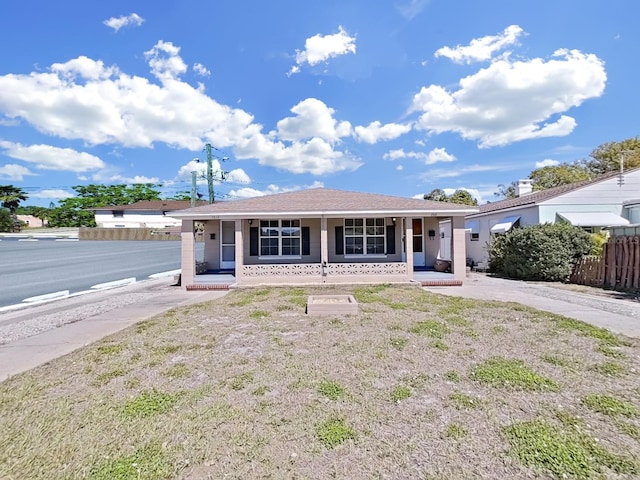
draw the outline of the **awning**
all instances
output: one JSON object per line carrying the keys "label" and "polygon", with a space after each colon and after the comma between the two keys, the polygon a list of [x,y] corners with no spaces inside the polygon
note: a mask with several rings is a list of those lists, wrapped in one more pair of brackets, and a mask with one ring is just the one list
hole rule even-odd
{"label": "awning", "polygon": [[520,216],[509,216],[501,219],[500,222],[491,227],[490,232],[494,234],[505,233],[511,229],[520,219]]}
{"label": "awning", "polygon": [[570,212],[562,213],[558,212],[558,216],[575,226],[594,227],[621,226],[629,225],[631,223],[628,220],[613,213],[609,212]]}

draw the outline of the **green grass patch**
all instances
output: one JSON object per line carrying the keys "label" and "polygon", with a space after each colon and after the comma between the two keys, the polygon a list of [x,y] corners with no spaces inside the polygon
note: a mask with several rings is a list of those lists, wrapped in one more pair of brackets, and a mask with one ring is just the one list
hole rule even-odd
{"label": "green grass patch", "polygon": [[553,474],[558,478],[568,478],[589,479],[594,477],[597,468],[589,451],[579,440],[542,420],[535,420],[519,423],[506,427],[503,431],[510,445],[512,455],[516,457],[524,466],[534,467]]}
{"label": "green grass patch", "polygon": [[471,371],[471,378],[481,383],[496,387],[518,390],[533,391],[559,391],[560,387],[557,383],[536,373],[531,369],[521,360],[493,357],[478,365]]}
{"label": "green grass patch", "polygon": [[599,352],[608,357],[622,359],[626,357],[625,353],[618,347],[611,347],[607,345],[600,344],[596,349]]}
{"label": "green grass patch", "polygon": [[253,395],[257,396],[261,396],[265,395],[268,391],[269,390],[267,386],[261,385],[253,390],[252,393]]}
{"label": "green grass patch", "polygon": [[444,318],[448,324],[460,327],[465,327],[469,328],[473,325],[473,321],[461,315],[457,314],[448,314]]}
{"label": "green grass patch", "polygon": [[349,440],[354,440],[356,437],[355,431],[347,424],[344,418],[335,417],[327,420],[316,427],[316,433],[317,437],[326,448],[331,449]]}
{"label": "green grass patch", "polygon": [[601,394],[589,394],[582,398],[582,404],[592,411],[604,414],[610,416],[618,416],[633,417],[638,415],[638,410],[635,405],[627,401],[609,395]]}
{"label": "green grass patch", "polygon": [[401,350],[405,348],[409,341],[406,338],[402,337],[393,337],[390,339],[390,343],[392,347],[398,350]]}
{"label": "green grass patch", "polygon": [[620,346],[621,343],[617,336],[611,332],[603,328],[596,327],[578,320],[560,316],[553,316],[557,327],[562,329],[575,331],[585,336],[594,338],[598,340],[603,344],[609,346]]}
{"label": "green grass patch", "polygon": [[474,409],[480,407],[480,401],[466,394],[458,392],[453,392],[455,393],[450,394],[448,398],[452,403],[454,407],[458,410]]}
{"label": "green grass patch", "polygon": [[120,344],[109,344],[105,345],[101,345],[96,348],[97,353],[101,355],[114,355],[119,353],[124,350],[124,345]]}
{"label": "green grass patch", "polygon": [[170,394],[153,389],[153,390],[143,392],[136,397],[124,404],[122,412],[125,417],[134,418],[147,417],[163,413],[173,408],[178,399],[178,394]]}
{"label": "green grass patch", "polygon": [[573,364],[570,360],[563,356],[555,354],[545,354],[542,356],[542,360],[550,364],[561,367],[568,368]]}
{"label": "green grass patch", "polygon": [[397,402],[410,398],[412,394],[411,389],[404,385],[400,385],[395,387],[392,391],[390,395],[392,401]]}
{"label": "green grass patch", "polygon": [[124,480],[153,479],[170,478],[174,475],[173,459],[166,450],[156,442],[152,442],[136,450],[133,454],[120,456],[95,466],[89,471],[89,480]]}
{"label": "green grass patch", "polygon": [[410,329],[410,332],[423,336],[441,339],[450,331],[448,326],[444,323],[436,320],[427,320],[418,322]]}
{"label": "green grass patch", "polygon": [[447,426],[445,433],[445,437],[450,438],[456,440],[462,439],[468,435],[468,431],[462,426],[455,423],[452,423]]}
{"label": "green grass patch", "polygon": [[253,319],[260,319],[267,318],[271,316],[271,313],[265,310],[255,310],[249,314],[249,317]]}
{"label": "green grass patch", "polygon": [[603,375],[608,376],[618,377],[623,375],[627,372],[626,367],[616,362],[612,361],[607,361],[602,363],[594,365],[591,369]]}
{"label": "green grass patch", "polygon": [[241,374],[234,377],[230,382],[230,387],[234,390],[241,390],[243,389],[254,380],[254,375],[250,372],[246,372]]}
{"label": "green grass patch", "polygon": [[461,379],[460,375],[457,371],[453,370],[450,370],[445,373],[445,378],[450,381],[455,382],[459,382]]}
{"label": "green grass patch", "polygon": [[164,376],[171,378],[184,378],[190,376],[190,370],[186,364],[182,363],[176,363],[166,369],[163,373]]}
{"label": "green grass patch", "polygon": [[98,386],[105,385],[115,378],[120,377],[126,375],[127,371],[123,368],[119,367],[97,375],[95,380],[94,385]]}
{"label": "green grass patch", "polygon": [[616,425],[619,430],[633,439],[640,444],[640,427],[637,425],[625,422],[620,421],[616,421]]}
{"label": "green grass patch", "polygon": [[439,339],[433,340],[435,341],[430,342],[430,346],[441,351],[445,352],[449,350],[449,346],[441,340]]}
{"label": "green grass patch", "polygon": [[337,400],[345,396],[346,396],[346,390],[343,386],[338,383],[334,381],[322,381],[318,386],[317,390],[319,393],[332,400]]}
{"label": "green grass patch", "polygon": [[358,303],[385,303],[385,299],[378,295],[389,287],[387,284],[382,284],[378,285],[363,287],[356,287],[353,291],[353,295]]}

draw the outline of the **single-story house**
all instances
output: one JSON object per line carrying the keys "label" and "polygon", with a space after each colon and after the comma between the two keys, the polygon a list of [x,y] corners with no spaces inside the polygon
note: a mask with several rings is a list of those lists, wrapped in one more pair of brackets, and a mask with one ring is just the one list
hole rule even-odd
{"label": "single-story house", "polygon": [[[611,173],[592,180],[584,181],[539,191],[532,191],[532,182],[528,179],[519,181],[516,190],[516,197],[481,205],[478,212],[467,215],[465,221],[467,256],[476,263],[483,263],[487,256],[486,247],[492,236],[504,233],[515,227],[536,224],[566,222],[579,226],[590,232],[598,231],[607,227],[618,227],[640,222],[640,169],[635,169],[620,173]],[[446,232],[446,224],[442,227]]]}
{"label": "single-story house", "polygon": [[453,225],[452,244],[452,275],[460,284],[466,275],[464,229],[464,216],[477,212],[477,207],[375,194],[318,188],[212,204],[175,212],[171,215],[182,220],[182,286],[187,289],[195,280],[196,257],[194,243],[196,222],[204,225],[204,261],[212,271],[233,269],[236,285],[277,284],[368,283],[411,282],[414,269],[434,267],[440,247],[436,232],[440,221],[448,218]]}
{"label": "single-story house", "polygon": [[[101,228],[170,228],[175,227],[179,228],[181,224],[181,220],[171,216],[172,212],[185,209],[190,207],[190,200],[143,200],[132,204],[97,207],[91,209],[94,213],[96,225]],[[207,203],[199,200],[198,205],[206,204]]]}
{"label": "single-story house", "polygon": [[41,219],[32,215],[16,215],[17,219],[25,224],[27,228],[40,228],[46,226],[47,223],[46,220]]}

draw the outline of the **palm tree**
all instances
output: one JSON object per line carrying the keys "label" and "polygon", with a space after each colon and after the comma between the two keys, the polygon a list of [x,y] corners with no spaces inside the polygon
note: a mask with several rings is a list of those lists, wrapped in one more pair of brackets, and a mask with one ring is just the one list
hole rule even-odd
{"label": "palm tree", "polygon": [[15,187],[12,185],[0,185],[0,206],[1,206],[10,210],[11,214],[15,214],[16,209],[18,208],[21,201],[27,200],[28,196],[21,188]]}

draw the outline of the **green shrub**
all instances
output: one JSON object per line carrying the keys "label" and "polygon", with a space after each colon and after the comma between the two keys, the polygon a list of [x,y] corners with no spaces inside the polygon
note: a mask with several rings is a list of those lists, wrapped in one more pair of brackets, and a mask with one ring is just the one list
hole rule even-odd
{"label": "green shrub", "polygon": [[512,278],[527,280],[556,281],[564,281],[571,273],[575,262],[581,257],[590,253],[595,245],[594,239],[582,229],[565,223],[533,225],[513,229],[503,235],[499,235],[492,240],[489,246],[489,267],[492,272]]}

